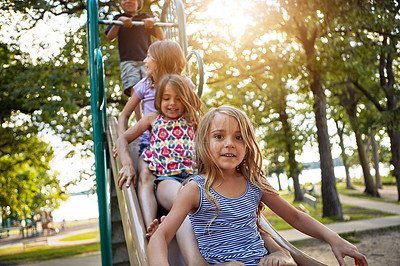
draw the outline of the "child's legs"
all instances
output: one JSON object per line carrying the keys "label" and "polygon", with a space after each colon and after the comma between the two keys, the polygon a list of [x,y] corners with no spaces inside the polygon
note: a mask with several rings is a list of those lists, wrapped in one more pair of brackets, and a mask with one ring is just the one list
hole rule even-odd
{"label": "child's legs", "polygon": [[154,192],[154,181],[155,177],[152,173],[148,168],[148,164],[140,156],[138,165],[139,171],[138,194],[139,201],[141,206],[142,212],[143,217],[146,228],[150,225],[157,215],[157,204]]}
{"label": "child's legs", "polygon": [[127,96],[130,96],[134,85],[136,85],[139,81],[145,77],[145,66],[143,62],[144,61],[122,61],[124,62],[120,62],[121,76],[122,84],[124,92]]}
{"label": "child's legs", "polygon": [[[185,261],[188,266],[208,265],[202,256],[199,250],[197,241],[195,237],[194,232],[188,217],[186,218],[176,233],[177,241]],[[181,183],[177,181],[173,180],[164,180],[157,184],[157,197],[159,204],[163,206],[166,210],[170,210],[176,197],[178,193],[181,188]]]}
{"label": "child's legs", "polygon": [[157,189],[156,191],[159,204],[167,210],[171,210],[174,201],[176,197],[178,192],[181,188],[181,183],[175,180],[169,179],[165,180],[163,180],[157,184]]}
{"label": "child's legs", "polygon": [[201,254],[198,247],[198,243],[196,238],[188,216],[186,218],[176,233],[177,241],[181,252],[187,265],[190,266],[198,266],[209,265],[204,259]]}

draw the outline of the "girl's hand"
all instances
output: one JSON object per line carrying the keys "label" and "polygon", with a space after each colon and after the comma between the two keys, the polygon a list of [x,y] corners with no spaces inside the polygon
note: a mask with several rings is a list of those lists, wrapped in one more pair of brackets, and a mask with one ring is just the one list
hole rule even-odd
{"label": "girl's hand", "polygon": [[294,266],[298,265],[296,263],[288,251],[284,250],[279,250],[281,251],[276,251],[269,254],[266,257],[262,258],[258,264],[260,266]]}
{"label": "girl's hand", "polygon": [[131,18],[122,16],[117,19],[122,22],[123,22],[123,26],[125,27],[129,27],[129,28],[133,26],[133,24]]}
{"label": "girl's hand", "polygon": [[112,151],[112,155],[114,159],[118,156],[118,150],[116,145],[114,145]]}
{"label": "girl's hand", "polygon": [[118,176],[118,185],[119,189],[122,189],[122,187],[126,180],[126,187],[129,187],[133,178],[133,184],[135,187],[136,183],[136,175],[135,170],[133,166],[123,166],[120,170]]}
{"label": "girl's hand", "polygon": [[368,263],[365,256],[358,251],[357,247],[345,240],[341,238],[335,244],[331,245],[331,248],[335,256],[339,263],[339,265],[346,265],[343,259],[346,255],[347,256],[354,258],[355,265],[364,266],[368,266]]}
{"label": "girl's hand", "polygon": [[154,25],[156,21],[154,18],[147,18],[142,20],[144,23],[144,27],[147,28],[153,28]]}

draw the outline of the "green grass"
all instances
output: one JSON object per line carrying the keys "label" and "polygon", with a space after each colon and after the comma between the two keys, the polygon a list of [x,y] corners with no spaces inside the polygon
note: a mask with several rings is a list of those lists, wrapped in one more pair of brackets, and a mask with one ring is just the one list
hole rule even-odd
{"label": "green grass", "polygon": [[11,248],[6,248],[0,249],[0,256],[5,255],[3,254],[8,254],[16,252],[22,250],[22,248],[20,247],[9,247]]}
{"label": "green grass", "polygon": [[100,243],[84,245],[77,246],[63,247],[48,247],[50,246],[43,247],[39,247],[26,250],[24,252],[12,254],[4,255],[0,255],[0,265],[15,264],[31,261],[38,261],[54,259],[59,258],[81,254],[89,252],[100,251]]}
{"label": "green grass", "polygon": [[[342,204],[342,209],[344,217],[348,220],[354,221],[355,220],[371,219],[372,218],[390,216],[394,214],[384,212],[377,210],[366,209],[351,205]],[[281,196],[297,208],[301,203],[309,211],[309,215],[313,217],[317,220],[324,224],[339,222],[346,222],[336,217],[322,217],[322,208],[321,197],[317,195],[313,194],[313,196],[317,198],[317,209],[314,209],[305,203],[303,202],[297,202],[293,203],[294,197],[294,193],[289,195],[286,193],[281,193]],[[292,227],[288,224],[283,219],[275,215],[271,216],[266,214],[267,219],[276,230],[281,230],[292,229]]]}
{"label": "green grass", "polygon": [[339,236],[340,236],[350,242],[355,244],[360,242],[360,241],[357,237],[356,239],[357,233],[356,231],[352,231],[354,232],[340,233],[339,232]]}
{"label": "green grass", "polygon": [[85,240],[89,239],[98,238],[100,234],[99,230],[95,230],[95,231],[79,234],[68,237],[59,240],[62,241],[74,241]]}

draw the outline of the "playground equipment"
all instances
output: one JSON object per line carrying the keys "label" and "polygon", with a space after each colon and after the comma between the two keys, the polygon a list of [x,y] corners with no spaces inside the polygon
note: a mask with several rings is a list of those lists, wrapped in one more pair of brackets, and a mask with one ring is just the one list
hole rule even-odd
{"label": "playground equipment", "polygon": [[[114,209],[120,209],[117,214],[123,225],[124,245],[127,249],[127,254],[117,253],[117,257],[129,256],[129,261],[125,264],[136,265],[148,265],[146,249],[148,244],[145,235],[145,229],[140,208],[135,189],[131,187],[120,190],[115,187],[116,182],[121,165],[118,158],[114,159],[110,156],[113,145],[117,138],[117,121],[113,116],[107,120],[102,54],[99,39],[99,23],[108,24],[116,24],[120,22],[112,21],[98,21],[98,5],[96,0],[87,0],[88,17],[87,24],[88,29],[89,69],[91,100],[94,147],[96,170],[97,193],[98,197],[102,265],[113,265],[111,241],[115,236],[111,236],[111,220],[115,219],[112,213]],[[186,35],[184,9],[181,0],[166,0],[162,10],[161,19],[156,25],[163,27],[165,38],[178,41],[189,61],[193,56],[197,61],[197,72],[195,76],[199,79],[193,82],[197,85],[197,93],[201,97],[203,84],[203,63],[200,55],[195,51],[188,52],[188,48]],[[274,237],[275,241],[291,253],[298,265],[306,265],[313,266],[324,265],[300,251],[279,235],[266,219],[262,219],[262,224]],[[185,265],[176,242],[172,241],[169,247],[169,264],[175,266]],[[138,153],[136,142],[132,142],[129,147],[134,164],[137,163]],[[119,202],[115,205],[109,198],[109,190],[111,195],[115,194]],[[111,186],[107,187],[107,175],[109,178]],[[137,22],[138,27],[144,23]],[[122,261],[115,264],[124,265]],[[107,152],[106,141],[108,145],[108,154]],[[111,204],[111,213],[108,209]]]}

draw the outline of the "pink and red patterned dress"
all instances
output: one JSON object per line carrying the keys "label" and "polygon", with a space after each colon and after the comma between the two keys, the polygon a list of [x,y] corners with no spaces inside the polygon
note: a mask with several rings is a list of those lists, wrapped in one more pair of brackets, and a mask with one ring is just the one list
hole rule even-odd
{"label": "pink and red patterned dress", "polygon": [[143,152],[143,157],[145,161],[149,163],[149,168],[157,176],[168,176],[177,175],[182,173],[193,174],[195,169],[194,154],[194,143],[195,135],[194,128],[188,125],[186,119],[182,116],[174,120],[165,120],[162,115],[158,115],[152,129],[150,137],[150,147]]}

